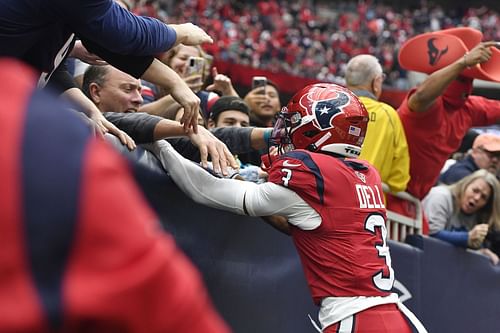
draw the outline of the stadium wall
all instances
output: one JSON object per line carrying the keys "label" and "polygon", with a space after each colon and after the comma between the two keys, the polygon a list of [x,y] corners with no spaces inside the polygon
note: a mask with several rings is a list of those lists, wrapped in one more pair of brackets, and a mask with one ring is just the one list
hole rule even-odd
{"label": "stadium wall", "polygon": [[[313,305],[303,274],[299,259],[290,238],[278,232],[258,218],[244,217],[198,205],[183,195],[169,179],[150,175],[141,179],[145,192],[160,216],[163,227],[174,236],[177,242],[200,270],[216,307],[236,333],[316,332],[307,316],[317,317],[317,307]],[[497,332],[500,325],[500,310],[497,305],[500,292],[500,267],[493,267],[485,257],[453,246],[435,239],[419,236],[408,236],[407,243],[389,242],[396,275],[395,291],[409,308],[420,318],[430,332],[464,332]]]}
{"label": "stadium wall", "polygon": [[[265,76],[279,87],[280,98],[283,105],[285,105],[295,92],[309,84],[320,82],[319,80],[294,76],[284,73],[276,73],[246,66],[222,61],[217,61],[213,64],[218,70],[219,73],[223,73],[231,78],[233,84],[240,95],[244,97],[250,89],[253,76]],[[500,83],[494,83],[477,80],[475,82],[473,94],[480,95],[489,98],[496,99],[500,99]],[[380,100],[392,106],[397,109],[406,95],[407,91],[385,86]],[[426,75],[412,72],[410,76],[411,80],[410,82],[411,86],[415,86],[424,80]]]}

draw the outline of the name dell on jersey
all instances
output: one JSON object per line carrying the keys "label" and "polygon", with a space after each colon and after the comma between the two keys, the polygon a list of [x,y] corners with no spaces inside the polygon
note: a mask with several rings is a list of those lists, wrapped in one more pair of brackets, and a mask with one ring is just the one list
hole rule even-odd
{"label": "name dell on jersey", "polygon": [[385,208],[382,198],[382,196],[377,186],[364,185],[360,184],[356,184],[355,186],[358,200],[359,204],[359,208],[366,208],[370,209],[377,208]]}

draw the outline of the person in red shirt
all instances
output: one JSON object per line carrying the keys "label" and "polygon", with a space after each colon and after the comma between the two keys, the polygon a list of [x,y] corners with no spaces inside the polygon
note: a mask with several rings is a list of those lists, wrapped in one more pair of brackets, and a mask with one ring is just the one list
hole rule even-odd
{"label": "person in red shirt", "polygon": [[179,187],[196,201],[213,207],[251,216],[265,216],[267,221],[275,227],[291,236],[298,251],[313,300],[320,308],[319,316],[322,332],[374,332],[411,333],[412,329],[402,312],[413,319],[419,332],[427,332],[414,316],[399,302],[397,294],[391,292],[395,278],[389,249],[387,245],[386,214],[380,177],[376,169],[367,162],[355,159],[359,155],[366,131],[368,114],[364,106],[350,90],[335,84],[321,83],[307,86],[294,95],[286,108],[282,109],[270,140],[277,145],[278,155],[268,158],[269,181],[263,184],[227,179],[216,178],[198,166],[181,157],[168,143],[156,143],[150,148],[161,161]]}
{"label": "person in red shirt", "polygon": [[490,59],[492,52],[489,47],[496,46],[496,42],[485,42],[479,44],[463,57],[451,64],[433,73],[415,89],[411,90],[403,101],[398,111],[406,133],[410,157],[410,181],[406,191],[421,200],[437,182],[440,172],[445,162],[459,147],[464,136],[469,128],[485,126],[495,124],[500,121],[500,101],[488,99],[480,96],[471,96],[473,79],[459,75],[465,69],[485,62]]}

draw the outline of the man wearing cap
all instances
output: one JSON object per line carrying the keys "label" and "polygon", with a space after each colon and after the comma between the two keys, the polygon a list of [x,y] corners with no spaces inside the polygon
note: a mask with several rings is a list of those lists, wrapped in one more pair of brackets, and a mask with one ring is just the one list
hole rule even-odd
{"label": "man wearing cap", "polygon": [[399,114],[405,130],[410,156],[410,180],[406,191],[420,199],[426,195],[438,179],[442,167],[451,154],[459,148],[462,139],[469,128],[486,126],[498,123],[500,119],[500,101],[492,100],[478,96],[469,96],[472,90],[472,79],[461,76],[462,71],[466,69],[488,61],[492,54],[490,47],[494,46],[495,42],[484,42],[479,44],[459,59],[447,66],[436,71],[426,78],[422,84],[409,92],[398,109]]}
{"label": "man wearing cap", "polygon": [[485,169],[496,175],[500,165],[500,136],[494,134],[484,133],[475,138],[472,148],[464,159],[461,160],[452,165],[449,169],[440,176],[440,182],[447,184],[452,184],[479,169]]}
{"label": "man wearing cap", "polygon": [[[234,96],[223,96],[218,99],[211,108],[210,118],[208,122],[208,129],[233,127],[242,128],[249,127],[250,120],[249,113],[250,111],[248,106],[245,101],[238,97]],[[238,173],[239,179],[259,183],[265,182],[267,178],[267,173],[258,166],[250,163],[242,163],[235,155],[235,157],[240,164],[240,169]],[[260,128],[253,128],[264,132],[263,139],[265,143],[269,140],[265,138],[271,134],[272,129]]]}
{"label": "man wearing cap", "polygon": [[223,127],[248,127],[250,122],[249,115],[249,107],[241,98],[234,96],[222,96],[213,105],[211,109],[210,117],[208,121],[208,128]]}

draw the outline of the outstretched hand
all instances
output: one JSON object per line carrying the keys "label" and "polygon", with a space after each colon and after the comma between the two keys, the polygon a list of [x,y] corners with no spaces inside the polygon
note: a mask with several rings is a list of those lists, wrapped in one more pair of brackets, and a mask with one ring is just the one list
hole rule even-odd
{"label": "outstretched hand", "polygon": [[124,145],[130,150],[133,150],[137,147],[134,141],[128,134],[123,131],[119,129],[113,124],[110,122],[100,113],[95,113],[90,116],[90,119],[94,122],[95,126],[96,132],[102,135],[109,133],[114,135],[119,138],[120,142]]}
{"label": "outstretched hand", "polygon": [[213,39],[201,28],[191,23],[184,23],[182,24],[172,24],[168,26],[172,27],[176,31],[177,37],[175,45],[179,44],[190,45],[195,46],[204,43],[213,43]]}
{"label": "outstretched hand", "polygon": [[97,135],[103,135],[108,132],[118,137],[122,143],[127,146],[129,150],[133,150],[136,146],[134,140],[131,138],[124,132],[119,129],[105,118],[101,112],[93,102],[78,88],[74,87],[63,92],[61,96],[70,100],[78,106],[88,117],[91,121],[94,130]]}
{"label": "outstretched hand", "polygon": [[209,131],[200,126],[198,134],[191,132],[188,135],[194,145],[199,148],[202,166],[207,169],[208,165],[208,156],[210,156],[213,166],[214,172],[228,176],[228,166],[234,169],[238,169],[239,167],[234,157],[225,144],[218,139]]}
{"label": "outstretched hand", "polygon": [[178,84],[173,85],[170,92],[172,97],[184,108],[184,113],[180,121],[180,122],[184,127],[185,132],[188,133],[191,127],[194,133],[198,133],[198,115],[200,104],[200,100],[195,94],[188,86],[185,81],[179,78]]}

